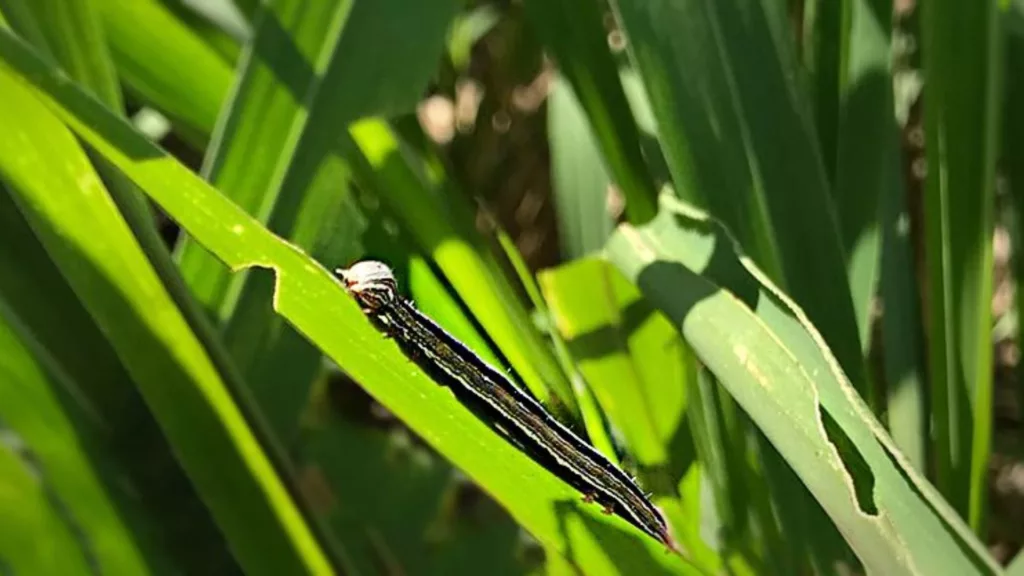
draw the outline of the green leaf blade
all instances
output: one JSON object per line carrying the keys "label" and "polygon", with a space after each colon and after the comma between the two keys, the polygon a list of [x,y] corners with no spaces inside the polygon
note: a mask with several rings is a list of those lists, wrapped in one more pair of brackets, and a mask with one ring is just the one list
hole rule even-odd
{"label": "green leaf blade", "polygon": [[[3,139],[0,173],[17,197],[19,205],[53,259],[58,263],[94,318],[105,331],[169,437],[232,544],[242,563],[256,570],[330,571],[329,565],[238,407],[224,387],[220,374],[172,301],[73,137],[6,65],[12,52],[6,52],[0,80],[11,105],[5,108],[5,123],[22,136],[21,140]],[[36,170],[46,152],[62,155],[60,169]],[[6,49],[19,43],[6,31],[0,31]],[[18,46],[23,57],[33,58],[23,46]],[[6,148],[16,141],[21,143],[16,152]]]}
{"label": "green leaf blade", "polygon": [[100,14],[117,71],[131,93],[168,115],[173,120],[181,135],[194,144],[201,145],[214,128],[223,98],[232,82],[232,69],[216,52],[157,0],[140,0],[126,3],[115,0],[92,0]]}
{"label": "green leaf blade", "polygon": [[646,2],[638,0],[616,0],[613,4],[630,43],[628,47],[647,88],[677,195],[704,207],[731,227],[768,275],[791,292],[822,331],[862,395],[869,395],[836,215],[823,162],[814,135],[783,4],[737,0],[722,2]]}
{"label": "green leaf blade", "polygon": [[519,523],[527,527],[544,545],[568,557],[585,572],[597,573],[615,570],[627,572],[697,574],[693,567],[620,519],[602,514],[598,507],[583,503],[580,495],[499,437],[411,364],[396,347],[374,330],[335,279],[292,246],[269,234],[236,206],[103,109],[95,105],[24,49],[19,42],[0,30],[0,57],[16,85],[28,86],[87,143],[126,174],[193,235],[202,234],[206,247],[231,267],[263,266],[276,270],[276,309],[402,420],[494,495]]}
{"label": "green leaf blade", "polygon": [[[57,382],[64,376],[54,359],[30,352],[27,331],[17,329],[9,317],[14,314],[0,306],[0,376],[5,384],[0,389],[0,423],[26,442],[25,450],[38,467],[36,480],[43,490],[51,491],[46,505],[56,512],[63,507],[63,524],[78,545],[61,544],[62,537],[56,536],[54,556],[78,556],[104,571],[141,574],[150,573],[149,560],[159,559],[156,555],[147,555],[130,526],[119,515],[118,506],[104,485],[105,480],[87,456],[86,438],[81,438],[75,428],[92,428],[92,442],[96,443],[99,430],[91,414],[78,410],[77,419],[65,412],[56,391],[69,386],[70,382]],[[32,531],[36,538],[49,541],[51,533]]]}
{"label": "green leaf blade", "polygon": [[[943,1],[922,5],[923,62],[928,95],[924,110],[928,170],[925,209],[926,257],[928,265],[929,337],[929,364],[932,389],[936,477],[938,488],[979,534],[984,532],[987,464],[991,450],[993,381],[991,335],[992,245],[995,165],[998,153],[997,134],[1000,106],[1000,36],[996,0],[965,4]],[[957,42],[948,42],[954,33]]]}
{"label": "green leaf blade", "polygon": [[639,283],[642,291],[679,325],[687,341],[786,459],[826,511],[869,571],[939,574],[996,573],[997,569],[970,531],[905,460],[853,390],[823,342],[801,311],[740,253],[725,229],[699,212],[666,197],[661,216],[644,229],[623,228],[610,242],[609,252],[616,265]]}

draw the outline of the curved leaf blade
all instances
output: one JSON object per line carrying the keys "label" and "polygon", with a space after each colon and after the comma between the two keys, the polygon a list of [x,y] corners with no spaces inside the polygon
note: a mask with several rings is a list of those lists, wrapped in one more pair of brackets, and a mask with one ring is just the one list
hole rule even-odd
{"label": "curved leaf blade", "polygon": [[[178,456],[210,506],[243,565],[255,572],[331,572],[329,563],[238,405],[232,398],[217,368],[177,308],[74,138],[8,65],[14,52],[4,51],[0,79],[7,103],[1,112],[4,124],[18,137],[0,139],[0,175],[15,193],[18,204],[49,253],[109,339],[176,448]],[[0,43],[19,52],[26,60],[40,63],[24,45],[5,30],[0,30]],[[95,101],[82,98],[112,121],[121,122]],[[60,157],[60,162],[47,162],[48,157]]]}
{"label": "curved leaf blade", "polygon": [[621,227],[608,246],[609,257],[678,326],[703,363],[711,369],[813,493],[870,572],[924,574],[994,574],[999,570],[960,519],[903,457],[854,390],[805,314],[742,255],[728,231],[704,214],[672,198],[664,197],[660,216],[645,228]]}

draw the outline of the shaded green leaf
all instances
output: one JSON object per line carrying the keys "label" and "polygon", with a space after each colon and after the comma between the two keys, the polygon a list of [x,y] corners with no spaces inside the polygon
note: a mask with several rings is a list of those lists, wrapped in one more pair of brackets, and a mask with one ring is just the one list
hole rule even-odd
{"label": "shaded green leaf", "polygon": [[568,83],[559,77],[554,81],[548,101],[548,131],[552,160],[552,185],[559,225],[559,238],[565,258],[578,258],[600,249],[613,230],[615,221],[610,205],[617,196],[612,191],[612,183],[586,116]]}
{"label": "shaded green leaf", "polygon": [[129,494],[130,508],[144,508],[136,515],[128,514],[138,534],[150,534],[182,570],[192,574],[219,574],[236,569],[223,538],[176,461],[164,437],[111,346],[76,297],[29,228],[7,191],[0,185],[0,307],[10,313],[41,350],[56,364],[64,385],[59,388],[64,407],[83,415],[85,428],[97,429],[88,448],[106,464],[102,469],[112,494]]}
{"label": "shaded green leaf", "polygon": [[[59,536],[54,539],[53,556],[79,557],[97,571],[142,574],[149,573],[148,562],[160,558],[141,547],[132,526],[124,522],[104,480],[94,464],[88,460],[86,443],[90,441],[95,444],[99,421],[78,406],[70,414],[62,407],[58,392],[68,393],[70,386],[56,361],[46,357],[27,331],[16,327],[12,312],[0,305],[0,408],[0,423],[24,442],[25,466],[30,460],[38,487],[46,495],[44,506],[65,525],[54,532],[68,532],[74,543],[62,542]],[[41,504],[28,498],[21,507],[7,501],[4,518],[12,517]],[[50,541],[51,532],[34,530],[30,532],[39,541]],[[93,431],[92,438],[77,433],[76,429]],[[121,493],[122,504],[127,504],[126,494]],[[20,475],[12,470],[12,480]],[[34,345],[35,354],[29,348]]]}
{"label": "shaded green leaf", "polygon": [[[303,457],[311,459],[301,474],[309,479],[320,478],[329,486],[342,488],[344,492],[324,492],[322,512],[327,515],[336,533],[346,535],[346,551],[357,572],[374,573],[383,565],[391,570],[441,574],[473,572],[483,566],[508,573],[520,573],[524,570],[515,557],[519,544],[519,527],[487,499],[473,493],[478,489],[464,481],[452,482],[453,470],[403,430],[372,429],[363,416],[359,419],[328,416],[304,442]],[[332,409],[360,413],[359,398],[354,392],[329,391]],[[344,384],[332,383],[331,388],[341,388]]]}
{"label": "shaded green leaf", "polygon": [[128,90],[140,100],[161,111],[174,121],[179,133],[197,147],[205,142],[213,129],[223,100],[232,82],[232,68],[198,36],[157,0],[140,0],[129,2],[114,0],[91,0],[99,11],[115,65]]}
{"label": "shaded green leaf", "polygon": [[928,90],[924,113],[928,172],[927,176],[924,223],[926,242],[929,354],[936,485],[976,532],[983,533],[992,427],[992,347],[991,343],[992,245],[995,168],[1000,107],[1000,35],[996,0],[966,3],[940,0],[922,5],[921,31],[925,81]]}
{"label": "shaded green leaf", "polygon": [[640,138],[619,79],[618,68],[609,50],[607,35],[602,22],[601,3],[564,0],[527,0],[523,3],[532,26],[556,58],[561,73],[568,81],[589,121],[595,142],[601,151],[608,170],[625,200],[625,212],[630,221],[638,225],[654,216],[656,190],[646,167],[640,144]]}
{"label": "shaded green leaf", "polygon": [[[8,572],[45,574],[49,573],[70,574],[87,574],[90,566],[71,529],[60,517],[44,487],[7,444],[0,441],[0,508],[5,520],[0,526],[0,571]],[[10,436],[9,432],[0,430],[0,434]]]}

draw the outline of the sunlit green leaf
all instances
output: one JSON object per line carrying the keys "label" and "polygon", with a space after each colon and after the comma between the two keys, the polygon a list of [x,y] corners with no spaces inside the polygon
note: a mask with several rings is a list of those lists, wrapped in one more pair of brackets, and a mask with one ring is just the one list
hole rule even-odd
{"label": "sunlit green leaf", "polygon": [[623,227],[609,243],[609,256],[679,328],[687,342],[790,465],[837,526],[866,568],[879,573],[986,574],[997,572],[989,556],[954,512],[903,458],[846,377],[805,314],[741,253],[726,230],[702,213],[666,196],[660,216],[646,228]]}
{"label": "sunlit green leaf", "polygon": [[[275,237],[211,187],[86,97],[23,47],[17,40],[0,30],[0,52],[11,87],[36,96],[70,125],[82,139],[126,174],[193,235],[202,238],[206,246],[233,270],[254,266],[272,268],[276,275],[275,308],[404,422],[490,492],[510,513],[548,548],[565,555],[585,572],[598,573],[614,569],[634,573],[696,573],[695,569],[619,518],[602,514],[599,507],[582,501],[580,494],[519,452],[458,404],[448,391],[439,387],[407,361],[396,347],[376,332],[330,274],[288,244]],[[236,479],[232,501],[239,498],[244,481]],[[251,517],[247,520],[248,536],[256,535]],[[256,474],[245,479],[267,481],[267,476]],[[226,471],[223,453],[216,471]],[[212,454],[208,435],[204,455]],[[290,521],[286,524],[291,531],[299,527]],[[302,548],[308,555],[316,549]],[[273,547],[291,543],[279,541]]]}

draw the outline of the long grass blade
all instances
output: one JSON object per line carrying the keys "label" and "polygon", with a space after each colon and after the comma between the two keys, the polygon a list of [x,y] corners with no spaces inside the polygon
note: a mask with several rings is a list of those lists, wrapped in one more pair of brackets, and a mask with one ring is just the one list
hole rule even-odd
{"label": "long grass blade", "polygon": [[174,123],[177,132],[195,146],[202,147],[215,125],[219,111],[232,80],[231,66],[196,34],[157,0],[141,0],[130,2],[114,0],[91,0],[100,13],[114,62],[131,95],[166,114]]}
{"label": "long grass blade", "polygon": [[[112,479],[103,477],[97,462],[89,460],[89,448],[96,449],[101,430],[93,416],[72,403],[67,410],[62,407],[61,392],[66,403],[72,385],[58,363],[41,348],[24,326],[17,326],[14,313],[0,302],[0,378],[4,383],[0,388],[0,423],[23,441],[23,466],[34,468],[35,480],[44,491],[50,492],[47,505],[59,517],[77,544],[63,546],[53,553],[58,556],[78,557],[102,571],[144,574],[150,571],[149,562],[159,562],[160,556],[144,546],[139,525],[133,526],[118,513],[138,514],[138,510],[119,509],[117,499],[123,506],[130,502],[123,491],[115,497],[104,484]],[[50,535],[32,530],[37,539],[48,540]]]}
{"label": "long grass blade", "polygon": [[991,340],[992,246],[995,162],[997,154],[1001,44],[996,0],[966,3],[942,0],[922,4],[923,59],[927,96],[924,107],[928,175],[926,184],[925,217],[928,305],[929,362],[933,407],[935,474],[937,486],[975,531],[983,534],[987,468],[992,435],[992,347]]}
{"label": "long grass blade", "polygon": [[595,142],[624,200],[626,217],[637,225],[651,219],[656,211],[656,189],[646,166],[641,149],[639,132],[633,120],[619,77],[618,68],[609,50],[608,35],[604,28],[601,11],[603,4],[598,2],[577,2],[566,0],[526,0],[524,5],[531,24],[557,60],[561,75],[568,81],[589,121]]}
{"label": "long grass blade", "polygon": [[704,207],[728,224],[761,267],[796,299],[819,327],[862,396],[869,397],[854,308],[847,278],[837,218],[813,128],[783,3],[754,0],[651,2],[640,0],[616,0],[612,2],[629,42],[628,49],[646,85],[676,194]]}
{"label": "long grass blade", "polygon": [[[110,340],[172,442],[185,466],[231,542],[241,562],[256,571],[330,571],[330,565],[274,467],[227,388],[217,367],[179,312],[70,133],[8,66],[20,55],[22,64],[33,61],[33,54],[6,30],[0,30],[4,64],[0,78],[9,105],[3,108],[4,124],[22,137],[0,141],[2,164],[0,171],[37,235]],[[60,154],[59,170],[43,159],[43,153]],[[5,148],[17,142],[17,153]]]}

